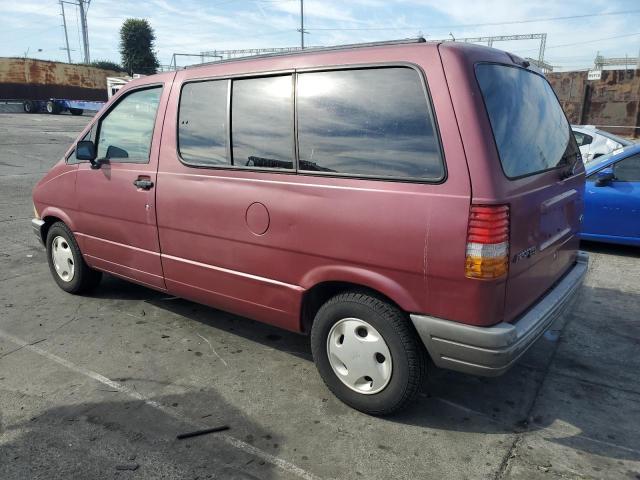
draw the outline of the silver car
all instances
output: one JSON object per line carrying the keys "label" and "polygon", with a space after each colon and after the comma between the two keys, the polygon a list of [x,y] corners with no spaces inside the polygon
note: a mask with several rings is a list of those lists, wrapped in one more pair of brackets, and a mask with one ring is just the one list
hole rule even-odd
{"label": "silver car", "polygon": [[635,143],[627,139],[622,138],[605,131],[598,129],[591,125],[572,125],[572,129],[583,158],[585,165],[591,162],[598,157],[609,153]]}

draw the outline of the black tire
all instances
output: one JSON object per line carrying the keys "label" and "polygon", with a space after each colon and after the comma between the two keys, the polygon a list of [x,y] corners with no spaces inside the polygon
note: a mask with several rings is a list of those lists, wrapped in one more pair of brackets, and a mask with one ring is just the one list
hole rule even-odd
{"label": "black tire", "polygon": [[[421,385],[426,377],[426,353],[419,338],[406,314],[390,303],[364,292],[353,291],[337,295],[326,302],[317,313],[311,330],[311,344],[314,361],[323,380],[334,395],[346,404],[362,412],[373,415],[387,415],[402,409],[415,399]],[[392,368],[391,377],[386,386],[378,393],[368,394],[360,393],[347,386],[335,373],[330,363],[327,351],[327,343],[332,327],[341,319],[354,318],[364,320],[378,331],[386,343],[392,358]]]}
{"label": "black tire", "polygon": [[46,109],[47,113],[52,114],[59,114],[61,110],[60,109],[59,105],[55,103],[56,102],[49,100],[46,105]]}
{"label": "black tire", "polygon": [[75,116],[79,116],[83,114],[83,109],[74,108],[70,108],[72,109],[69,109],[70,113]]}
{"label": "black tire", "polygon": [[35,113],[36,109],[34,102],[30,101],[31,100],[27,100],[23,102],[23,109],[25,113]]}
{"label": "black tire", "polygon": [[[86,264],[83,258],[74,236],[68,227],[63,222],[55,222],[49,229],[47,233],[46,244],[47,257],[50,270],[53,277],[60,288],[69,293],[76,294],[87,292],[97,287],[101,279],[102,273],[92,269]],[[74,273],[72,277],[67,281],[62,278],[56,270],[52,254],[53,242],[58,237],[62,237],[72,255]]]}

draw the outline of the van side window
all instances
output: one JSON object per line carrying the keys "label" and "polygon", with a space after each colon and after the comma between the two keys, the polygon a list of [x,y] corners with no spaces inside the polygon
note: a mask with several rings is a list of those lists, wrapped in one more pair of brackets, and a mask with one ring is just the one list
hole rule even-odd
{"label": "van side window", "polygon": [[227,103],[229,80],[216,80],[184,84],[180,98],[178,128],[178,148],[183,161],[189,165],[200,166],[212,166],[229,165],[230,162],[227,155]]}
{"label": "van side window", "polygon": [[293,133],[292,75],[268,77],[234,80],[232,84],[231,114],[233,165],[239,167],[283,169],[292,169],[294,144]]}
{"label": "van side window", "polygon": [[299,146],[299,170],[348,174],[359,176],[388,177],[438,181],[444,177],[444,169],[429,102],[418,73],[414,69],[403,67],[366,69],[302,73],[298,75],[297,90],[298,138]]}
{"label": "van side window", "polygon": [[97,158],[106,158],[113,163],[148,163],[156,116],[162,89],[162,87],[153,87],[147,89],[134,91],[124,97],[100,122],[98,133]]}

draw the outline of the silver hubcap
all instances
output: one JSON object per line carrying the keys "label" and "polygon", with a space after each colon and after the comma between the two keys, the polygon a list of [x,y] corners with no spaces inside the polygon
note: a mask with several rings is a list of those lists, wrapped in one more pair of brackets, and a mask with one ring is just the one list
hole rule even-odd
{"label": "silver hubcap", "polygon": [[53,239],[51,246],[51,255],[56,272],[63,281],[68,282],[72,280],[74,276],[74,270],[75,264],[72,251],[66,239],[62,236],[58,236]]}
{"label": "silver hubcap", "polygon": [[346,318],[337,322],[330,331],[327,340],[327,352],[330,364],[337,377],[347,386],[358,393],[367,394],[374,394],[384,389],[390,381],[392,373],[392,361],[389,349],[381,334],[373,327],[365,321],[354,318]]}

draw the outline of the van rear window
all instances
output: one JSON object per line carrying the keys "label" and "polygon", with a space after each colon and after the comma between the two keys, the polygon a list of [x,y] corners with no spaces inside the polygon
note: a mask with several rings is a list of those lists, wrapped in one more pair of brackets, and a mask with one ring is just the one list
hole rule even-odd
{"label": "van rear window", "polygon": [[579,151],[564,113],[549,83],[541,76],[523,68],[494,64],[477,64],[476,75],[484,99],[504,173],[510,178],[522,177],[549,170],[574,161]]}

